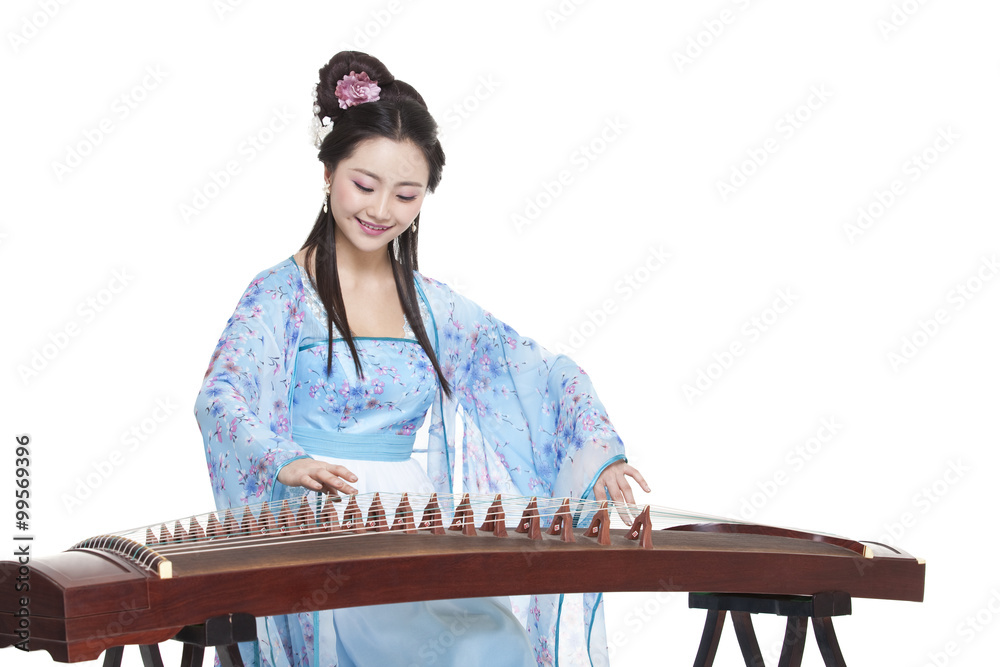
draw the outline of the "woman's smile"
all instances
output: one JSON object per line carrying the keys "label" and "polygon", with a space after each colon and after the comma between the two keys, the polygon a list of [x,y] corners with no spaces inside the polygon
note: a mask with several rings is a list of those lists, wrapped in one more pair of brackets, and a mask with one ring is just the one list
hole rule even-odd
{"label": "woman's smile", "polygon": [[377,236],[387,231],[390,227],[368,222],[356,217],[355,218],[364,232],[370,235]]}

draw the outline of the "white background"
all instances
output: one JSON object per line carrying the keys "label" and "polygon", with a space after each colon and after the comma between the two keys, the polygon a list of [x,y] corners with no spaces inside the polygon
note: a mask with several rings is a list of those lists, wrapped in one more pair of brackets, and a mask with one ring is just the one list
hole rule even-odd
{"label": "white background", "polygon": [[[93,534],[206,511],[213,506],[192,404],[218,336],[249,279],[299,249],[321,205],[321,169],[307,133],[315,73],[337,49],[353,47],[373,53],[423,94],[442,127],[447,163],[442,184],[421,215],[421,270],[457,288],[548,348],[568,351],[591,375],[630,454],[654,487],[647,502],[893,543],[928,561],[925,603],[855,601],[854,614],[836,622],[850,664],[986,664],[998,650],[1000,583],[990,545],[995,504],[998,307],[996,181],[1000,4],[980,1],[700,2],[556,2],[244,2],[6,1],[3,8],[0,263],[4,293],[0,537],[13,546],[13,438],[30,434],[33,553],[53,554]],[[691,664],[703,620],[681,595],[609,595],[613,664]],[[770,665],[781,621],[761,618],[759,634]],[[47,656],[4,649],[4,665],[49,665]],[[742,664],[728,625],[716,664]],[[240,170],[219,188],[213,181],[231,160]],[[823,664],[810,638],[804,665]],[[873,212],[860,227],[858,208]]]}

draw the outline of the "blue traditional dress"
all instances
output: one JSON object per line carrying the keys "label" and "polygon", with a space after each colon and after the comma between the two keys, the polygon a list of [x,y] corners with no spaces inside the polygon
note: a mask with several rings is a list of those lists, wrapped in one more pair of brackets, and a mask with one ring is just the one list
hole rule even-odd
{"label": "blue traditional dress", "polygon": [[[564,356],[554,356],[445,285],[415,273],[423,325],[452,390],[451,400],[443,395],[431,362],[407,325],[397,338],[355,337],[364,376],[359,376],[344,340],[335,337],[331,375],[326,374],[328,347],[325,311],[306,275],[291,258],[261,273],[250,283],[221,337],[194,408],[203,437],[217,508],[224,509],[289,498],[305,491],[276,482],[278,471],[290,461],[308,456],[344,465],[357,475],[359,491],[453,493],[455,415],[462,414],[463,492],[587,498],[599,473],[611,463],[625,458],[622,444],[584,371]],[[481,598],[360,607],[258,619],[258,642],[240,645],[246,664],[264,667],[348,667],[370,665],[523,665],[532,654],[537,665],[599,665],[608,663],[601,595],[533,595],[513,607],[507,598]],[[430,410],[426,469],[411,456],[415,435]]]}

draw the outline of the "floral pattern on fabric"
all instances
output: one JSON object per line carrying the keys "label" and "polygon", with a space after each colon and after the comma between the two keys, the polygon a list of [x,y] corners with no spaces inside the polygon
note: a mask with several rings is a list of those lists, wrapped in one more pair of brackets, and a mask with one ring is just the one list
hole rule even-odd
{"label": "floral pattern on fabric", "polygon": [[[306,455],[291,433],[301,427],[362,433],[413,434],[430,411],[427,472],[437,492],[510,493],[521,495],[587,497],[598,473],[611,462],[624,459],[624,449],[586,373],[565,356],[554,355],[443,284],[416,274],[424,325],[453,394],[449,400],[437,387],[437,378],[424,350],[413,339],[356,339],[365,376],[358,377],[347,345],[334,345],[331,376],[326,377],[325,321],[319,333],[307,331],[317,318],[297,265],[290,259],[258,275],[248,287],[227,324],[211,360],[195,408],[204,443],[209,475],[218,508],[226,508],[301,494],[275,481],[278,472],[286,463]],[[534,596],[518,607],[540,665],[556,664],[565,665],[607,664],[601,596],[596,594]],[[259,619],[258,643],[240,645],[247,665],[338,665],[336,633],[324,615],[302,614]],[[455,418],[463,419],[463,465],[461,482],[455,481]]]}
{"label": "floral pattern on fabric", "polygon": [[326,375],[328,349],[325,342],[300,350],[296,365],[293,406],[297,425],[343,432],[388,433],[399,435],[413,435],[420,426],[438,388],[437,379],[433,366],[423,349],[415,340],[357,338],[355,344],[365,372],[365,377],[358,377],[349,349],[342,343],[334,345],[331,377]]}

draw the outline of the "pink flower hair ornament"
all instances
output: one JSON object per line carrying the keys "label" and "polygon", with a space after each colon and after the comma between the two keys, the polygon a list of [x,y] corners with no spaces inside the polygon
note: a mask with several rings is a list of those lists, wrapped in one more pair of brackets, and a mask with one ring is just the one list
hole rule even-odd
{"label": "pink flower hair ornament", "polygon": [[345,75],[338,83],[335,90],[335,94],[339,101],[339,106],[343,109],[369,102],[378,101],[381,90],[376,81],[371,81],[366,72],[356,73],[352,70],[349,75]]}

